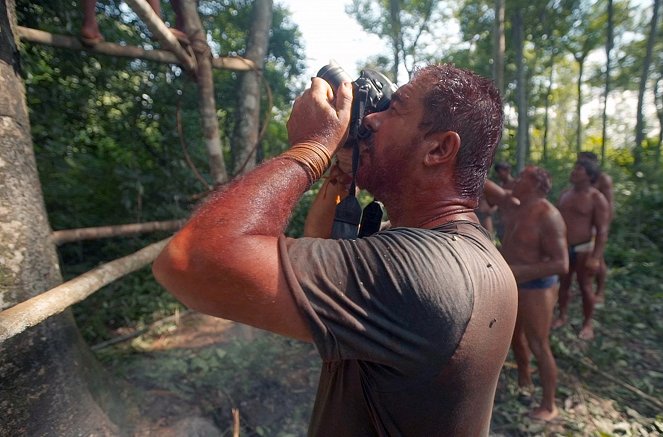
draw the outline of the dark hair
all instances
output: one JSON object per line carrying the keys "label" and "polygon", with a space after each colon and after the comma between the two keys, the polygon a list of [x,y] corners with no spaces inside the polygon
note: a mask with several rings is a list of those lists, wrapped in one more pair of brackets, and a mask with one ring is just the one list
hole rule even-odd
{"label": "dark hair", "polygon": [[511,166],[508,162],[502,161],[495,163],[494,169],[497,171],[504,170],[511,170]]}
{"label": "dark hair", "polygon": [[540,167],[536,166],[529,166],[525,169],[530,169],[533,171],[532,173],[537,182],[538,189],[547,195],[550,191],[552,187],[552,179],[550,173],[546,170]]}
{"label": "dark hair", "polygon": [[461,69],[449,64],[427,66],[417,71],[414,81],[420,78],[431,81],[432,87],[424,98],[425,115],[420,127],[429,129],[430,132],[455,131],[461,139],[461,146],[458,153],[454,178],[459,194],[463,197],[477,199],[482,191],[485,178],[492,163],[502,133],[503,119],[502,102],[498,91],[492,81],[467,70]]}
{"label": "dark hair", "polygon": [[595,153],[587,151],[580,151],[582,152],[578,152],[577,157],[579,159],[586,159],[598,163],[598,157]]}
{"label": "dark hair", "polygon": [[596,182],[600,174],[600,170],[597,162],[592,161],[588,159],[580,159],[576,161],[576,165],[579,165],[583,167],[589,176],[592,184]]}

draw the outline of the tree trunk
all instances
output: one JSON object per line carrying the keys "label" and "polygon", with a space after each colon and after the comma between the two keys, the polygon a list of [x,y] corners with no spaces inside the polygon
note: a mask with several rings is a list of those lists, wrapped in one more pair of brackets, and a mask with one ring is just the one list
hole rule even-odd
{"label": "tree trunk", "polygon": [[238,119],[233,136],[234,140],[232,144],[234,161],[233,170],[234,175],[242,174],[254,168],[257,162],[256,157],[259,144],[260,118],[260,93],[262,69],[268,48],[270,31],[272,22],[273,5],[272,0],[256,0],[253,7],[253,16],[248,38],[246,57],[255,63],[257,70],[244,73],[241,77],[239,88]]}
{"label": "tree trunk", "polygon": [[542,143],[543,153],[543,162],[546,162],[548,158],[548,140],[549,124],[550,102],[552,91],[554,75],[554,68],[555,50],[553,49],[550,56],[550,62],[549,69],[550,71],[546,90],[545,101],[544,124],[544,130]]}
{"label": "tree trunk", "polygon": [[390,13],[391,33],[393,48],[393,60],[394,64],[392,70],[393,79],[394,84],[398,82],[398,74],[400,62],[401,44],[401,33],[400,10],[400,0],[389,0]]}
{"label": "tree trunk", "polygon": [[504,0],[495,0],[495,18],[493,34],[493,78],[498,89],[502,96],[504,93],[504,68],[505,46],[505,7]]}
{"label": "tree trunk", "polygon": [[606,152],[607,126],[607,113],[608,99],[610,90],[611,68],[611,53],[613,46],[614,17],[613,0],[608,0],[607,11],[608,18],[607,27],[606,52],[606,64],[605,81],[604,98],[602,114],[602,130],[601,153],[601,164],[605,164]]}
{"label": "tree trunk", "polygon": [[513,32],[515,60],[517,69],[516,87],[518,119],[516,155],[516,170],[518,174],[524,167],[527,158],[528,130],[527,85],[525,63],[523,54],[524,46],[524,34],[522,12],[518,7],[512,17],[512,28]]}
{"label": "tree trunk", "polygon": [[[82,339],[69,310],[0,343],[0,428],[3,435],[116,435],[120,432],[99,405],[109,396],[98,365]],[[32,144],[23,83],[18,73],[19,61],[14,35],[15,25],[15,4],[13,0],[0,0],[0,124],[0,205],[0,285],[0,309],[10,307],[57,285],[62,281],[55,248],[49,237],[50,231],[40,187]]]}
{"label": "tree trunk", "polygon": [[199,103],[203,129],[203,134],[208,157],[211,175],[215,185],[224,184],[228,179],[222,149],[214,90],[211,60],[212,56],[197,9],[197,2],[193,0],[180,0],[182,4],[182,12],[184,24],[197,60],[197,78],[199,94]]}
{"label": "tree trunk", "polygon": [[581,115],[583,101],[582,88],[584,69],[585,53],[580,56],[575,56],[575,59],[578,64],[579,72],[578,70],[577,87],[577,94],[576,117],[577,122],[576,129],[576,153],[581,152],[582,138],[582,120]]}
{"label": "tree trunk", "polygon": [[648,39],[646,55],[643,64],[640,81],[637,106],[636,119],[635,138],[634,159],[636,166],[641,164],[642,160],[642,142],[645,140],[643,107],[644,103],[644,97],[652,56],[653,49],[656,38],[657,30],[658,11],[660,0],[653,0],[653,10]]}

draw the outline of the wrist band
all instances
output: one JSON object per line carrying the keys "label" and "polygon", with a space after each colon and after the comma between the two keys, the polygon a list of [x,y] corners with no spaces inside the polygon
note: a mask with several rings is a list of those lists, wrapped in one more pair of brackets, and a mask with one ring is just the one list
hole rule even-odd
{"label": "wrist band", "polygon": [[327,148],[320,143],[313,141],[307,141],[296,144],[291,148],[280,155],[281,158],[285,158],[293,160],[301,164],[307,172],[311,184],[319,179],[327,169],[331,162],[331,156]]}

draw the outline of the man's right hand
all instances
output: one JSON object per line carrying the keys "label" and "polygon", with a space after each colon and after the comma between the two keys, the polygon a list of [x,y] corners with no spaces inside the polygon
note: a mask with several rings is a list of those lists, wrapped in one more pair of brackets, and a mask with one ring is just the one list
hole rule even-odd
{"label": "man's right hand", "polygon": [[287,124],[288,138],[291,145],[311,141],[319,143],[328,148],[331,155],[345,143],[347,137],[351,112],[352,96],[352,86],[350,82],[344,82],[338,89],[335,96],[327,82],[320,78],[314,77],[312,81],[311,87],[295,100],[291,114]]}

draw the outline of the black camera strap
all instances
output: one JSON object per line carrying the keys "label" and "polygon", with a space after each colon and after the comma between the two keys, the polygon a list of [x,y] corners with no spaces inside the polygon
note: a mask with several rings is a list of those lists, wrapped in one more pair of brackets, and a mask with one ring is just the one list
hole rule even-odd
{"label": "black camera strap", "polygon": [[[355,141],[352,146],[352,181],[349,190],[348,196],[337,205],[332,230],[331,237],[335,239],[353,239],[360,238],[371,235],[379,230],[383,213],[380,203],[374,200],[364,209],[363,213],[360,205],[355,195],[356,189],[356,175],[359,164],[359,141]],[[365,112],[366,103],[368,98],[368,93],[360,88],[355,98],[359,98],[358,105],[359,120],[362,120]]]}

